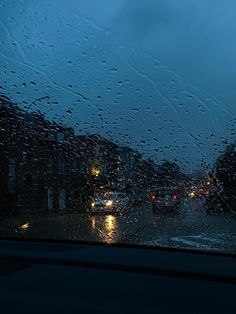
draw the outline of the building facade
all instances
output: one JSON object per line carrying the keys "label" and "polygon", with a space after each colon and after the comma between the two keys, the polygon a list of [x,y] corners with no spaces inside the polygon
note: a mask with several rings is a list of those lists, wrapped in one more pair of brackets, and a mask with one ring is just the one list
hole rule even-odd
{"label": "building facade", "polygon": [[128,193],[135,194],[144,192],[155,178],[155,167],[149,162],[144,160],[140,153],[128,147],[121,146],[96,134],[83,136],[75,135],[73,129],[48,121],[41,113],[27,112],[11,102],[7,97],[0,96],[0,103],[0,213],[7,214],[18,212],[34,212],[71,209],[79,211],[85,210],[86,204],[90,196],[98,192],[113,191],[122,191]]}

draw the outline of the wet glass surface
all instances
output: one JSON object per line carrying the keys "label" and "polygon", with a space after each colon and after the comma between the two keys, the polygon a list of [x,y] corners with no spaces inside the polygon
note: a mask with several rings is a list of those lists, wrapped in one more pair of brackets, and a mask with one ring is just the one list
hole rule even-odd
{"label": "wet glass surface", "polygon": [[115,243],[133,243],[143,245],[177,247],[235,253],[236,243],[236,175],[235,107],[236,49],[234,38],[236,27],[236,5],[234,1],[221,2],[186,0],[174,3],[168,0],[130,1],[59,0],[55,2],[47,0],[38,1],[32,0],[7,1],[1,0],[0,5],[0,210],[1,219],[0,236],[5,237],[20,237],[79,240]]}

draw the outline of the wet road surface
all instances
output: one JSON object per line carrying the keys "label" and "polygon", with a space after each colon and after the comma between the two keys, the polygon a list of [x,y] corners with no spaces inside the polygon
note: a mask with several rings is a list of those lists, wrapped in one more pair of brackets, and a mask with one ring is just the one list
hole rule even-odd
{"label": "wet road surface", "polygon": [[200,199],[196,200],[187,199],[183,200],[179,209],[175,212],[153,214],[150,203],[128,209],[121,214],[100,214],[78,213],[58,215],[53,215],[49,214],[19,217],[4,219],[2,218],[0,230],[0,236],[16,237],[61,239],[102,242],[115,243],[123,243],[181,248],[189,248],[224,252],[229,253],[236,253],[236,218],[231,214],[224,213],[212,214],[206,214],[204,207],[204,201]]}

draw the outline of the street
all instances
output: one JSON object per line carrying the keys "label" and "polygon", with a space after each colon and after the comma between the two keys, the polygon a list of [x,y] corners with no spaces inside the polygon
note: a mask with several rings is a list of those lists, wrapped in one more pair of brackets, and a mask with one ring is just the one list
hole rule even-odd
{"label": "street", "polygon": [[2,219],[0,231],[0,236],[6,237],[18,237],[56,239],[61,239],[115,243],[123,243],[180,248],[189,248],[206,250],[229,253],[236,253],[236,219],[233,215],[224,213],[212,214],[206,214],[204,208],[204,201],[200,199],[193,200],[184,198],[177,212],[153,214],[150,202],[144,205],[127,209],[123,214],[97,214],[97,215],[85,213],[81,214],[77,213],[64,214],[60,215],[56,214],[51,214],[35,215]]}

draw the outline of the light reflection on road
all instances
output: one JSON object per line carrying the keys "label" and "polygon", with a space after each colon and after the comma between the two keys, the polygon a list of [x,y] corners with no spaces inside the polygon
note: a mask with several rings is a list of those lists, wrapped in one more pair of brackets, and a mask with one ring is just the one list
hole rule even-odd
{"label": "light reflection on road", "polygon": [[105,230],[108,238],[104,241],[113,241],[114,239],[115,234],[116,236],[117,226],[117,220],[115,216],[109,215],[105,217]]}
{"label": "light reflection on road", "polygon": [[95,216],[91,217],[91,226],[93,231],[98,231],[102,240],[103,241],[108,243],[115,242],[117,237],[118,231],[118,226],[117,217],[113,215],[106,215],[104,216]]}
{"label": "light reflection on road", "polygon": [[91,221],[92,230],[95,230],[96,228],[96,219],[97,218],[93,217],[92,216]]}
{"label": "light reflection on road", "polygon": [[117,243],[130,243],[150,245],[177,247],[190,247],[216,249],[222,251],[235,251],[236,227],[236,219],[229,214],[224,213],[211,215],[206,213],[204,206],[205,200],[200,200],[184,199],[179,209],[175,212],[161,212],[153,213],[150,203],[148,204],[128,210],[121,215],[116,213],[108,214],[84,214],[78,213],[59,215],[52,214],[30,217],[15,217],[6,219],[1,222],[0,231],[0,235],[18,237],[56,239],[69,239],[94,242]]}

